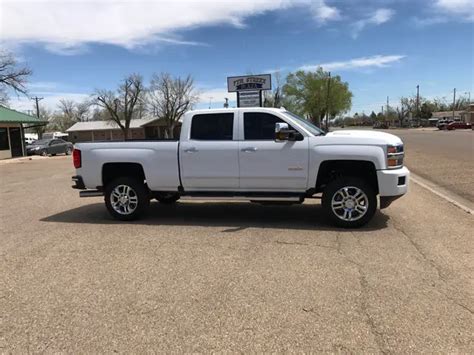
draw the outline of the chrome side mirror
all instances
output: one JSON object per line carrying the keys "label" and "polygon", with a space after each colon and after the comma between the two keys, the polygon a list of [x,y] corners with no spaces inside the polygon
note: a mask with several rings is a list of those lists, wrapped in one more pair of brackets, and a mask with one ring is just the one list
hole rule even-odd
{"label": "chrome side mirror", "polygon": [[288,140],[289,138],[289,125],[286,123],[282,122],[279,122],[275,123],[275,140]]}

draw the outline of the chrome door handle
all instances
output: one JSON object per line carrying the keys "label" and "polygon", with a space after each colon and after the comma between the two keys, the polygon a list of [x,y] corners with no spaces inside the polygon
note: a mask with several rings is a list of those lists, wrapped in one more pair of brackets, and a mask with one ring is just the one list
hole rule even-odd
{"label": "chrome door handle", "polygon": [[255,147],[247,147],[240,150],[243,152],[256,152],[258,149]]}
{"label": "chrome door handle", "polygon": [[199,151],[194,147],[190,147],[192,148],[188,148],[184,150],[184,152],[189,153],[194,153]]}

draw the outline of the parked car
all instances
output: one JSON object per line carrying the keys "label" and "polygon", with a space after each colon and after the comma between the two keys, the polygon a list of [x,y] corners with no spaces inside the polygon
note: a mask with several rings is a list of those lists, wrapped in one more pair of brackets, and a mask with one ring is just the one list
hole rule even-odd
{"label": "parked car", "polygon": [[403,164],[404,155],[403,142],[396,136],[382,132],[363,130],[344,130],[326,133],[306,120],[284,109],[266,108],[228,109],[191,111],[184,114],[180,140],[156,141],[96,142],[76,144],[73,154],[73,162],[76,169],[73,188],[80,189],[80,197],[104,196],[107,209],[114,218],[121,220],[136,219],[147,210],[150,200],[154,198],[165,204],[173,203],[182,198],[214,199],[218,198],[247,200],[264,204],[275,203],[301,203],[307,198],[318,198],[322,192],[322,208],[329,222],[338,226],[349,228],[362,226],[372,218],[378,206],[377,196],[380,196],[380,208],[388,207],[392,202],[407,192],[410,172]]}
{"label": "parked car", "polygon": [[73,144],[65,141],[61,139],[42,139],[33,142],[32,144],[26,146],[27,151],[27,155],[42,155],[42,156],[62,154],[70,155],[73,150]]}
{"label": "parked car", "polygon": [[454,121],[452,120],[444,119],[440,119],[437,123],[437,125],[436,123],[437,128],[441,130],[446,129],[446,126],[450,123]]}
{"label": "parked car", "polygon": [[471,125],[470,123],[462,122],[452,122],[448,124],[447,123],[446,128],[447,130],[464,129],[471,129]]}

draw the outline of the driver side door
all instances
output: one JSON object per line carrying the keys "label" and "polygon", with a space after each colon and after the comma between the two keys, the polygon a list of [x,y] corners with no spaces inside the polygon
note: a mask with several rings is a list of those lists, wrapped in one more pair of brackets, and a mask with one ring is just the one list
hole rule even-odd
{"label": "driver side door", "polygon": [[275,141],[275,123],[280,122],[285,122],[282,118],[267,112],[254,112],[250,111],[241,111],[239,124],[241,135],[239,143],[240,189],[244,191],[277,191],[298,192],[305,191],[307,187],[309,156],[309,138],[303,135],[303,140],[295,141]]}

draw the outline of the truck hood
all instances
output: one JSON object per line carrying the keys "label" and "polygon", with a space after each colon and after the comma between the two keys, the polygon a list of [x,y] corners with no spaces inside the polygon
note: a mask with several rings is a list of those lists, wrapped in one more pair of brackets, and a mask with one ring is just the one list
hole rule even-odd
{"label": "truck hood", "polygon": [[402,140],[398,137],[392,134],[387,133],[378,131],[366,130],[340,130],[328,133],[327,132],[326,136],[334,139],[339,139],[343,142],[351,143],[353,142],[371,144],[388,144],[393,145],[402,144]]}

